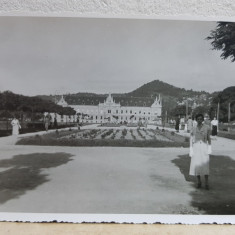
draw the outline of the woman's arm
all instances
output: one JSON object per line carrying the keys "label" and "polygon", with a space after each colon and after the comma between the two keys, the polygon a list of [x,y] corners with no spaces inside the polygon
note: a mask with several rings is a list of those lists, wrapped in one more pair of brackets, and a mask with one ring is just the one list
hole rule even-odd
{"label": "woman's arm", "polygon": [[210,134],[211,136],[211,131],[208,127],[207,136],[207,140],[209,145],[211,145],[211,139]]}

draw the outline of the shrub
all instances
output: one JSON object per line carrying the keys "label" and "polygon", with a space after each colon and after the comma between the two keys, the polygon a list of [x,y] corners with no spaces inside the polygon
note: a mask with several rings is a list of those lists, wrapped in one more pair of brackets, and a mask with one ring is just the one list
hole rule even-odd
{"label": "shrub", "polygon": [[218,135],[220,137],[231,139],[235,140],[235,134],[234,133],[224,132],[220,132],[222,131],[218,132],[217,136]]}
{"label": "shrub", "polygon": [[144,139],[145,139],[145,135],[144,137],[138,128],[137,131],[137,132],[140,137]]}
{"label": "shrub", "polygon": [[133,133],[133,132],[132,128],[130,131],[131,135],[134,140],[136,139],[136,137]]}
{"label": "shrub", "polygon": [[111,129],[107,131],[102,134],[101,137],[103,139],[108,136],[112,133],[113,133],[113,129]]}
{"label": "shrub", "polygon": [[127,130],[125,129],[122,130],[122,134],[121,138],[123,138],[124,139],[127,134]]}

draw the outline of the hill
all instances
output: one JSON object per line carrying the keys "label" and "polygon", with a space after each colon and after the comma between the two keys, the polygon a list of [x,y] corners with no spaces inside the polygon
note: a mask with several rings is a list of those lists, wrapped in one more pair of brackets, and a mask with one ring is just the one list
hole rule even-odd
{"label": "hill", "polygon": [[170,96],[179,98],[179,99],[185,96],[191,97],[194,96],[204,94],[210,94],[207,92],[201,91],[201,92],[190,90],[186,90],[183,88],[179,88],[159,80],[154,80],[154,81],[147,83],[142,86],[131,92],[126,94],[127,96],[140,97],[154,97],[159,94],[161,94],[164,96]]}
{"label": "hill", "polygon": [[[154,80],[154,81],[147,83],[131,92],[127,93],[119,94],[113,94],[112,93],[113,97],[126,98],[154,98],[160,94],[164,99],[165,100],[172,100],[172,97],[176,103],[178,102],[182,102],[187,99],[190,98],[196,101],[197,103],[200,99],[200,102],[207,101],[207,99],[212,96],[207,92],[203,91],[200,91],[186,90],[183,88],[179,88],[159,80]],[[96,97],[101,99],[107,96],[107,94],[102,94],[88,93],[80,92],[82,93],[68,94],[64,94],[65,99],[70,105],[70,101],[73,101],[73,104],[76,103],[76,100],[80,100],[82,98]],[[55,96],[51,95],[49,96],[39,96],[40,98],[49,100],[54,101],[54,100],[58,100],[60,96]]]}

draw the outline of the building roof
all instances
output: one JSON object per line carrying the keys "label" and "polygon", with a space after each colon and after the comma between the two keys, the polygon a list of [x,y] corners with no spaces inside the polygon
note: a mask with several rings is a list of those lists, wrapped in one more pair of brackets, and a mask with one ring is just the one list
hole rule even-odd
{"label": "building roof", "polygon": [[[120,103],[121,106],[130,106],[149,107],[153,104],[155,99],[154,98],[144,97],[146,98],[140,97],[118,97],[114,95],[114,97],[112,94],[113,99],[115,103]],[[104,103],[108,96],[106,95],[102,95],[104,96],[82,96],[78,97],[74,96],[66,96],[65,99],[69,106],[70,105],[97,105],[100,103]]]}

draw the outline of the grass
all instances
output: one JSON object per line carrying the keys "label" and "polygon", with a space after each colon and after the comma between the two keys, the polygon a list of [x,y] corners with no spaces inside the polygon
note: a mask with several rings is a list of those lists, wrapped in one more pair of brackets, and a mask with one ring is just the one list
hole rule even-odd
{"label": "grass", "polygon": [[231,139],[235,140],[235,133],[224,132],[220,131],[220,133],[219,131],[217,135],[220,137]]}
{"label": "grass", "polygon": [[191,205],[199,209],[206,212],[206,214],[217,215],[235,215],[235,183],[234,179],[235,175],[235,161],[228,156],[218,155],[210,155],[210,171],[209,182],[210,190],[205,190],[204,178],[201,179],[203,184],[201,189],[197,189],[196,186],[197,182],[196,177],[190,176],[189,175],[190,157],[187,155],[180,155],[175,159],[171,161],[178,167],[180,172],[184,177],[186,181],[192,183],[195,188],[190,192],[191,200]]}

